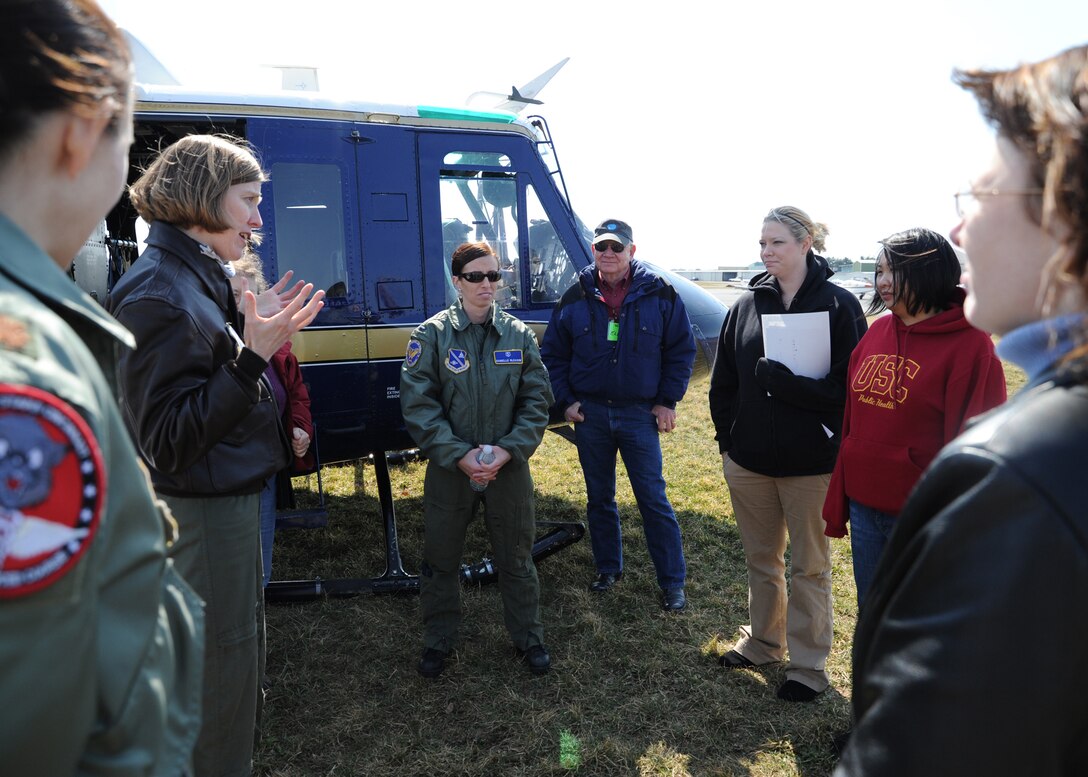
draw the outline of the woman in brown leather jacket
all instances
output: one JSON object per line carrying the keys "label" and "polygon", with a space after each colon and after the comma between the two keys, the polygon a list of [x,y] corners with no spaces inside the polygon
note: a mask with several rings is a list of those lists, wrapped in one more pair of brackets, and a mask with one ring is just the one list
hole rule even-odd
{"label": "woman in brown leather jacket", "polygon": [[322,306],[322,291],[307,302],[312,286],[277,284],[277,311],[258,312],[257,297],[247,290],[240,313],[229,285],[230,261],[240,258],[262,224],[258,209],[265,173],[244,146],[220,136],[189,136],[168,147],[129,190],[134,207],[151,226],[146,250],[111,292],[110,309],[136,336],[137,348],[120,362],[122,404],[129,428],[149,469],[157,493],[167,502],[179,523],[180,537],[172,552],[176,565],[206,602],[208,624],[204,658],[203,724],[194,757],[195,775],[250,775],[255,722],[259,706],[263,625],[257,617],[260,587],[259,494],[265,479],[288,464],[289,448],[267,381],[262,377],[269,360],[290,336],[311,321]]}

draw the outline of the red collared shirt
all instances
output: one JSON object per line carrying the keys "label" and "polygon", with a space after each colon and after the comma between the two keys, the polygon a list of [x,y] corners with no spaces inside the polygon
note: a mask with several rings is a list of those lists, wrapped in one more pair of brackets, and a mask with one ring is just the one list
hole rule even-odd
{"label": "red collared shirt", "polygon": [[597,281],[602,298],[608,309],[612,320],[618,320],[620,309],[630,285],[632,274],[630,264],[624,276],[614,284],[609,284],[597,271]]}

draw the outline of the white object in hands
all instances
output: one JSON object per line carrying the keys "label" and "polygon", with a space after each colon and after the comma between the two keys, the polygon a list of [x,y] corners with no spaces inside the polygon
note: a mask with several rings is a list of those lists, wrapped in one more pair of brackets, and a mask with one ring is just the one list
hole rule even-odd
{"label": "white object in hands", "polygon": [[[481,450],[476,459],[478,463],[486,465],[492,463],[495,459],[495,455],[491,445],[486,444],[481,446]],[[487,487],[487,483],[480,483],[473,479],[470,479],[470,484],[474,491],[483,492]]]}

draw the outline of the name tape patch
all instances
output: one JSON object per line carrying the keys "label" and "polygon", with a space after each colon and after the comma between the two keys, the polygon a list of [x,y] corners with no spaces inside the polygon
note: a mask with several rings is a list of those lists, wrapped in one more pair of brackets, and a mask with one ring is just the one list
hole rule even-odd
{"label": "name tape patch", "polygon": [[500,350],[494,351],[494,360],[496,365],[511,364],[523,364],[523,353],[521,349],[515,350]]}

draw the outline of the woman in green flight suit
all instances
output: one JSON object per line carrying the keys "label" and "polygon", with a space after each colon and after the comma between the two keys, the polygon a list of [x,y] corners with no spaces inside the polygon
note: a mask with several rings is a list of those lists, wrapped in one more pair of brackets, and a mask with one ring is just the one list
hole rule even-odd
{"label": "woman in green flight suit", "polygon": [[177,536],[176,523],[159,508],[114,400],[117,354],[134,346],[133,336],[74,284],[67,273],[79,248],[121,195],[133,136],[131,56],[122,33],[93,0],[4,1],[0,29],[0,668],[0,775],[71,776],[136,774],[163,777],[189,773],[193,746],[200,726],[201,655],[204,631],[203,605],[167,559],[167,547]]}
{"label": "woman in green flight suit", "polygon": [[[429,461],[424,485],[425,521],[420,593],[424,624],[424,651],[417,669],[426,678],[438,677],[455,642],[461,618],[459,573],[464,539],[478,502],[482,501],[496,564],[506,626],[516,649],[533,674],[544,674],[551,668],[539,612],[539,585],[532,553],[535,520],[532,481],[527,461],[542,440],[552,399],[550,384],[533,332],[521,321],[499,309],[494,299],[500,276],[498,260],[489,244],[465,243],[453,251],[451,272],[460,301],[420,325],[412,334],[402,369],[400,400],[407,428]],[[495,459],[490,463],[477,461],[484,445],[491,445]]]}

